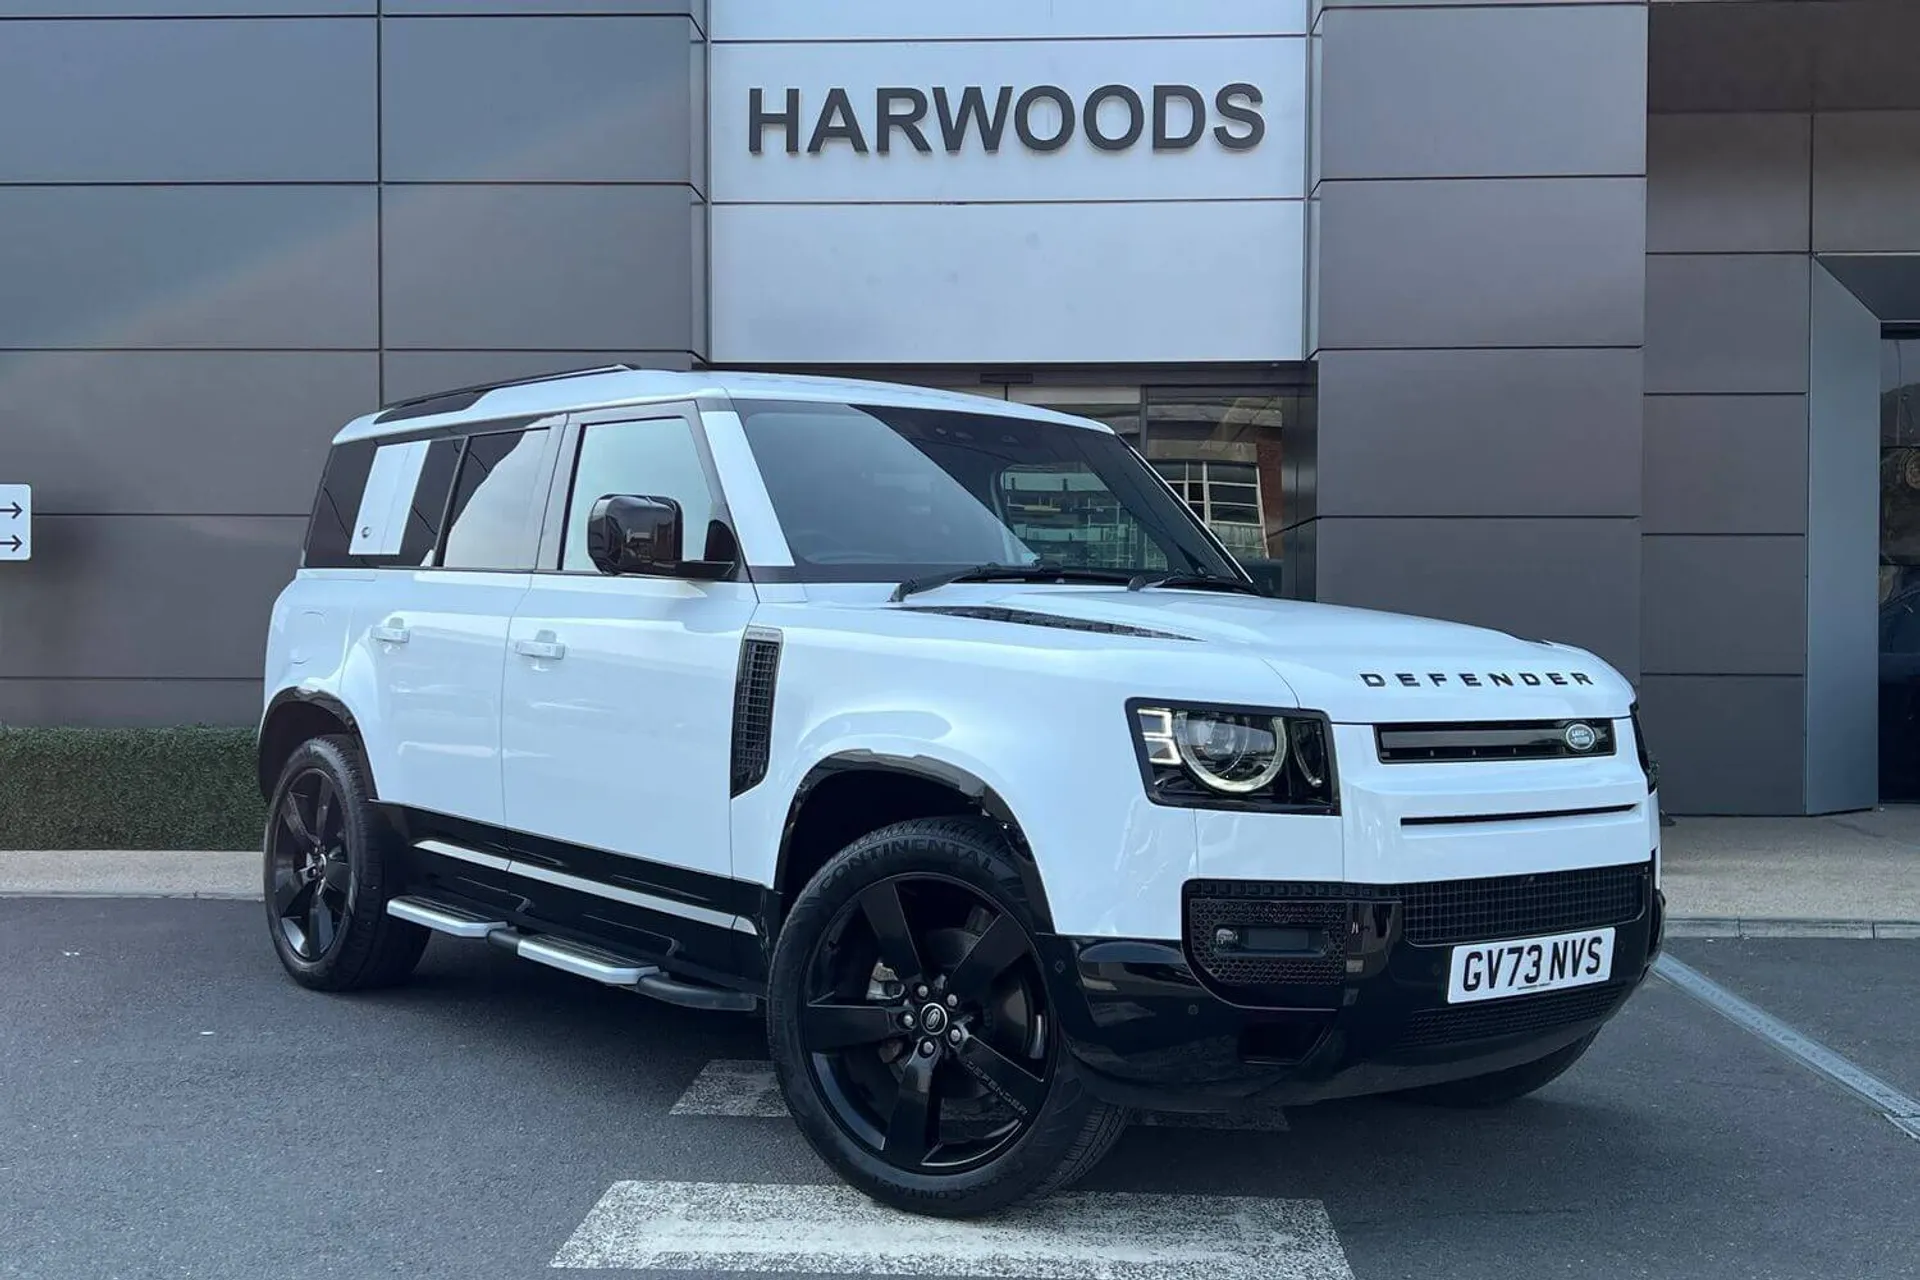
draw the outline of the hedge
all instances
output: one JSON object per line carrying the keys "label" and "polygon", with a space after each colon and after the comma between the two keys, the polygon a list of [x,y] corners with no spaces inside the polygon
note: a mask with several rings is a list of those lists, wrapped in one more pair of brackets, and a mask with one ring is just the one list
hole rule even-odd
{"label": "hedge", "polygon": [[257,787],[254,731],[250,728],[190,726],[146,729],[108,729],[0,727],[0,849],[106,849],[237,850],[259,848],[266,809]]}

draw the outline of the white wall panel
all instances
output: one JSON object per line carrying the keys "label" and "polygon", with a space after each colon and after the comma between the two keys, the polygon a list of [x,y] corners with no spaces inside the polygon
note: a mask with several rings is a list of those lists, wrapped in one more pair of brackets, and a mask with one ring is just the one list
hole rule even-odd
{"label": "white wall panel", "polygon": [[[1040,40],[717,44],[711,51],[711,160],[715,201],[878,201],[1300,198],[1305,194],[1306,41],[1300,37],[1166,40]],[[913,119],[918,133],[882,124],[881,90],[890,90],[894,120]],[[1123,87],[1102,96],[1089,118],[1088,99],[1104,86]],[[1073,108],[1065,119],[1058,98],[1041,90],[1063,90]],[[834,90],[843,91],[846,111],[835,107]],[[840,137],[821,129],[821,124],[842,126]]]}
{"label": "white wall panel", "polygon": [[710,0],[709,29],[713,40],[1002,39],[1010,37],[1175,35],[1300,34],[1307,30],[1308,0],[947,0]]}
{"label": "white wall panel", "polygon": [[713,208],[713,357],[729,363],[1003,363],[1197,361],[1298,359],[1301,351],[1303,205],[1295,200],[1179,203],[904,205],[732,205]]}

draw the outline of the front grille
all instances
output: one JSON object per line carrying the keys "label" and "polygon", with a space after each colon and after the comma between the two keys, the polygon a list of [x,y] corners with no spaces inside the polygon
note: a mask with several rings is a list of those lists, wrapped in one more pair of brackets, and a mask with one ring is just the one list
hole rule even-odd
{"label": "front grille", "polygon": [[1423,882],[1376,890],[1383,896],[1399,897],[1404,905],[1404,935],[1410,942],[1426,945],[1487,941],[1623,923],[1637,917],[1647,905],[1650,876],[1649,864],[1637,864],[1469,880]]}
{"label": "front grille", "polygon": [[[1399,724],[1378,725],[1375,730],[1378,758],[1388,764],[1547,759],[1579,759],[1612,756],[1616,750],[1616,736],[1610,720],[1567,720]],[[1587,740],[1575,727],[1584,726],[1593,736],[1584,750],[1574,744]]]}
{"label": "front grille", "polygon": [[1396,1043],[1399,1048],[1414,1048],[1457,1043],[1503,1036],[1541,1032],[1605,1016],[1623,996],[1622,987],[1603,985],[1565,991],[1513,997],[1501,1000],[1418,1011],[1410,1017]]}
{"label": "front grille", "polygon": [[[1338,984],[1345,976],[1349,910],[1342,902],[1302,902],[1192,897],[1187,904],[1187,926],[1194,960],[1208,977],[1226,987],[1247,988],[1294,984]],[[1224,927],[1237,929],[1280,928],[1306,931],[1321,954],[1263,955],[1217,946],[1214,930]]]}

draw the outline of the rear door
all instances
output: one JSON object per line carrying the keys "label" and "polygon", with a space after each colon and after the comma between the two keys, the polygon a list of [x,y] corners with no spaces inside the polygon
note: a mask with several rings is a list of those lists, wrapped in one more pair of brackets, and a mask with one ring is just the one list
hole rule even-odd
{"label": "rear door", "polygon": [[356,548],[381,564],[355,612],[357,661],[349,674],[350,700],[359,711],[376,787],[386,803],[497,825],[501,822],[500,691],[508,623],[528,586],[539,534],[539,519],[560,425],[557,419],[537,424],[483,424],[461,437],[383,445],[376,456],[355,534]]}

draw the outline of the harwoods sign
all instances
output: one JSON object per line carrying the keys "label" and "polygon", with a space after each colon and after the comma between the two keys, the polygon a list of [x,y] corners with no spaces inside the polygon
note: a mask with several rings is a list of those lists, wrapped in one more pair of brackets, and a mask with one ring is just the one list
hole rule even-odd
{"label": "harwoods sign", "polygon": [[800,89],[788,87],[778,105],[769,105],[767,92],[758,86],[749,90],[749,152],[762,155],[770,130],[780,134],[786,153],[816,155],[836,143],[858,154],[890,154],[897,142],[929,155],[937,144],[949,154],[959,154],[971,144],[988,153],[998,153],[1010,127],[1019,144],[1034,153],[1056,152],[1067,146],[1078,128],[1096,150],[1123,152],[1149,139],[1153,151],[1186,151],[1210,134],[1219,148],[1242,152],[1258,146],[1265,134],[1261,90],[1247,82],[1221,85],[1210,97],[1191,84],[1156,84],[1145,94],[1123,83],[1097,87],[1078,104],[1066,89],[1047,83],[1020,90],[1004,84],[991,92],[974,84],[953,92],[947,88],[881,87],[873,91],[871,115],[862,116],[847,88],[830,88],[817,112],[805,116]]}

